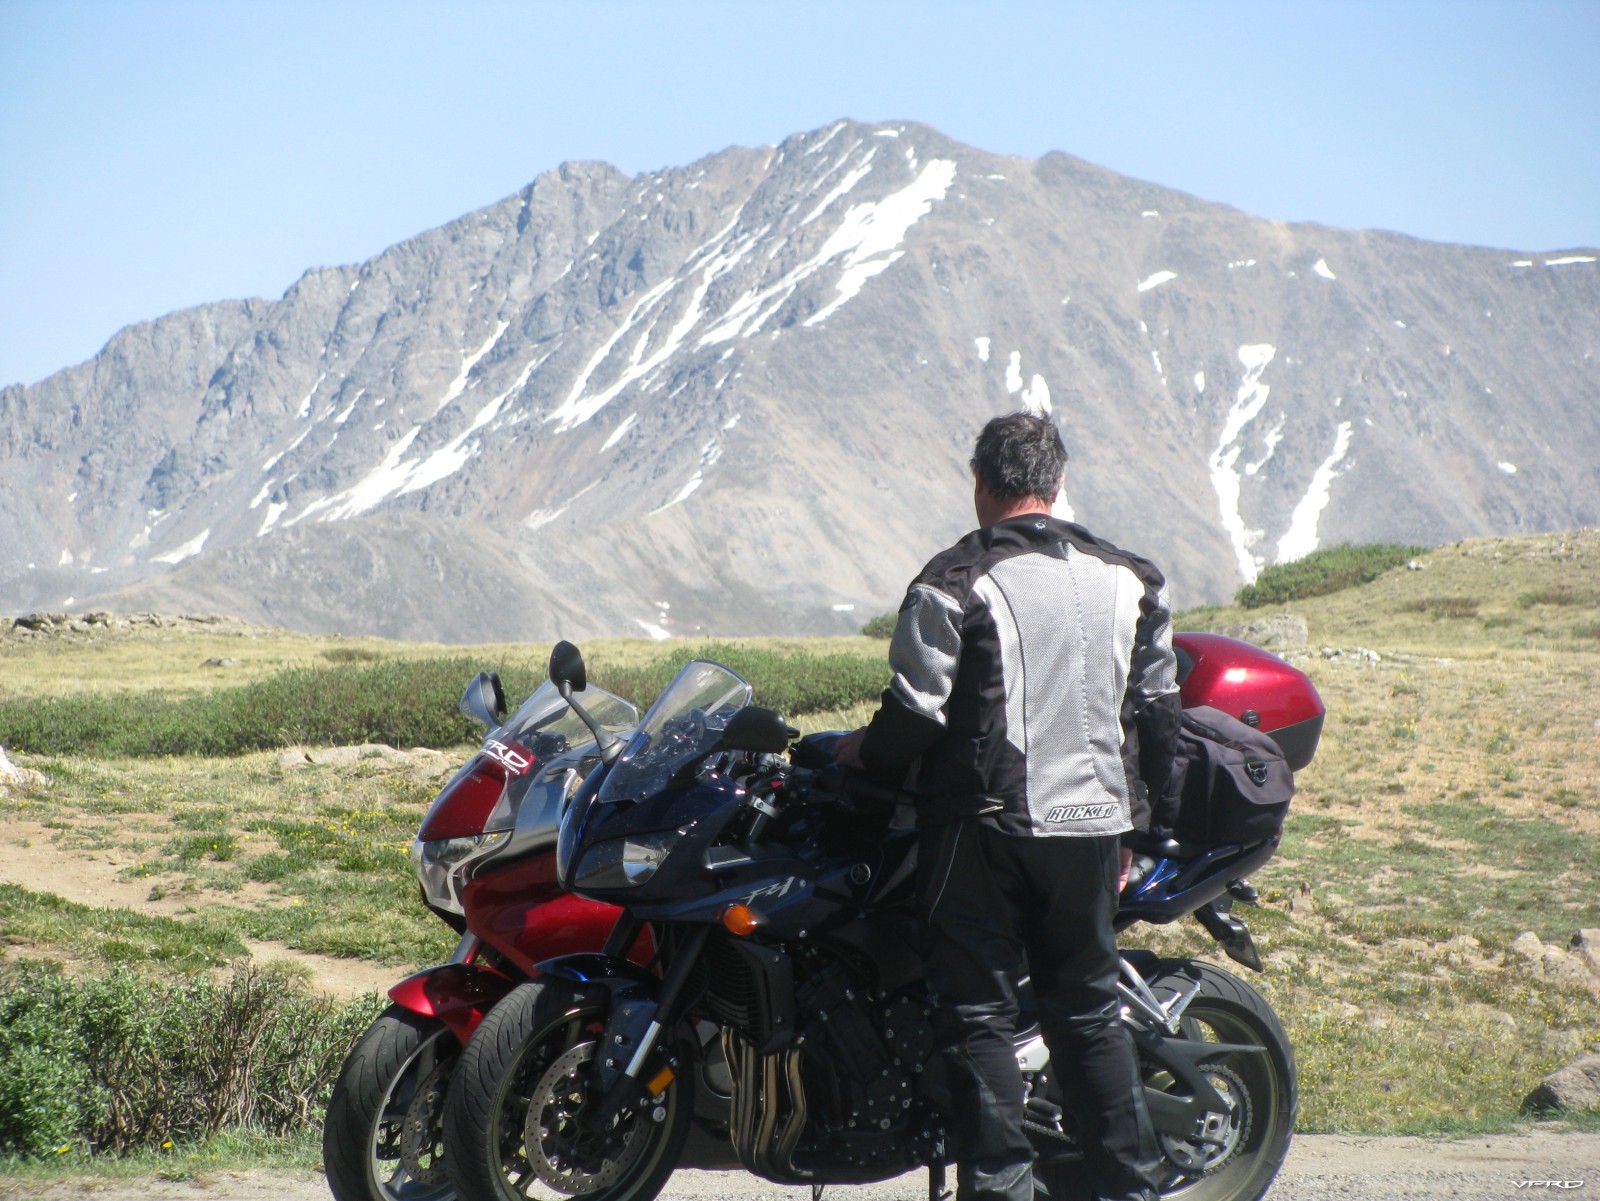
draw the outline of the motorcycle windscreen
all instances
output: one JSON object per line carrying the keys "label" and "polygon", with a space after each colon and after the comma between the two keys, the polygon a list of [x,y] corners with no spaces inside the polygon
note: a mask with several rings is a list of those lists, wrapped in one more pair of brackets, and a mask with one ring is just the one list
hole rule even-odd
{"label": "motorcycle windscreen", "polygon": [[[493,744],[519,746],[541,763],[593,740],[588,728],[561,696],[555,684],[547,680],[541,684],[503,725],[491,731],[485,742],[485,752],[500,758],[492,748]],[[632,704],[602,689],[591,687],[573,694],[602,728],[621,735],[633,728],[638,718],[637,710]],[[518,770],[513,764],[507,763],[514,772]]]}
{"label": "motorcycle windscreen", "polygon": [[608,774],[595,800],[599,803],[644,799],[663,790],[678,770],[718,749],[726,720],[749,704],[754,690],[749,683],[724,666],[702,659],[687,663],[649,709],[628,744]]}

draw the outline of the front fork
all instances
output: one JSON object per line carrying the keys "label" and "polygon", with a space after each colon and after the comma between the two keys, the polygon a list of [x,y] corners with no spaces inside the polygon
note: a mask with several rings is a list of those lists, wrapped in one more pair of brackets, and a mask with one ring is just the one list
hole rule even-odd
{"label": "front fork", "polygon": [[[688,935],[669,964],[655,998],[638,994],[617,993],[600,1048],[592,1063],[593,1080],[602,1097],[598,1105],[586,1108],[579,1121],[592,1130],[603,1130],[625,1109],[637,1109],[657,1096],[675,1079],[676,1071],[672,1058],[658,1071],[647,1078],[643,1072],[658,1044],[662,1032],[677,1020],[676,1006],[711,932],[710,926],[698,926]],[[609,954],[620,930],[625,948],[637,933],[637,919],[625,913],[606,946]],[[623,930],[624,923],[632,923],[632,930]]]}

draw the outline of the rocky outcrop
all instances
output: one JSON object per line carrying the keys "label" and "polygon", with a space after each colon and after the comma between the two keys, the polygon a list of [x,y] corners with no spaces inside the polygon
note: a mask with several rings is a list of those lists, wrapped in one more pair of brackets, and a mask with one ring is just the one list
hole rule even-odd
{"label": "rocky outcrop", "polygon": [[1568,949],[1552,944],[1545,944],[1531,931],[1521,933],[1511,943],[1511,952],[1541,976],[1587,987],[1600,994],[1600,972],[1594,969],[1595,936],[1600,932],[1586,930],[1576,933],[1568,945],[1578,953],[1569,953]]}

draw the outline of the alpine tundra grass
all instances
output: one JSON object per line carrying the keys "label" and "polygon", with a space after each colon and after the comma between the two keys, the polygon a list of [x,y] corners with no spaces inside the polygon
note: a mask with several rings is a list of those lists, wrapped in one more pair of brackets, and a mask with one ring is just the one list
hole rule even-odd
{"label": "alpine tundra grass", "polygon": [[[1305,620],[1308,642],[1278,651],[1310,674],[1330,711],[1318,758],[1301,776],[1279,856],[1253,879],[1263,903],[1242,913],[1255,933],[1268,970],[1250,978],[1283,1017],[1301,1066],[1301,1130],[1423,1133],[1507,1128],[1542,1075],[1600,1042],[1599,978],[1566,949],[1576,931],[1600,926],[1600,624],[1600,533],[1470,541],[1426,552],[1360,586],[1268,609]],[[448,705],[478,666],[500,669],[517,692],[538,680],[548,646],[426,647],[204,624],[103,637],[0,638],[0,741],[46,784],[0,796],[0,982],[41,963],[87,979],[116,967],[155,983],[227,974],[273,950],[312,987],[327,963],[368,962],[380,980],[445,957],[452,938],[418,903],[405,850],[441,780],[472,752],[470,729],[440,748],[317,750],[317,688],[302,689],[301,744],[227,755],[161,754],[158,747],[26,752],[5,725],[39,700],[113,715],[165,706],[178,726],[206,722],[214,697],[255,687],[279,689],[298,672],[380,691],[386,663],[448,677]],[[600,641],[583,646],[594,681],[645,702],[686,656],[725,657],[806,731],[859,725],[886,678],[883,640]],[[1128,942],[1228,962],[1193,923],[1129,931]],[[1179,629],[1229,629],[1262,617],[1264,609],[1214,607],[1182,614]],[[210,657],[233,658],[237,668],[200,667]]]}

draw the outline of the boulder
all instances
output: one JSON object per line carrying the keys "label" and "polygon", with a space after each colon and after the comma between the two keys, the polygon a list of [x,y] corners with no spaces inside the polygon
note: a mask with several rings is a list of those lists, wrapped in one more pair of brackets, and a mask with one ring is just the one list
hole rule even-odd
{"label": "boulder", "polygon": [[0,791],[13,790],[23,791],[43,787],[46,782],[45,777],[39,772],[17,766],[8,758],[4,747],[0,745]]}
{"label": "boulder", "polygon": [[1586,1110],[1600,1110],[1600,1054],[1589,1054],[1547,1076],[1524,1100],[1521,1109],[1525,1113],[1556,1109],[1571,1111]]}
{"label": "boulder", "polygon": [[1253,644],[1266,649],[1300,647],[1306,645],[1308,638],[1308,628],[1306,620],[1297,614],[1278,613],[1253,618],[1238,624],[1222,627],[1218,632]]}

